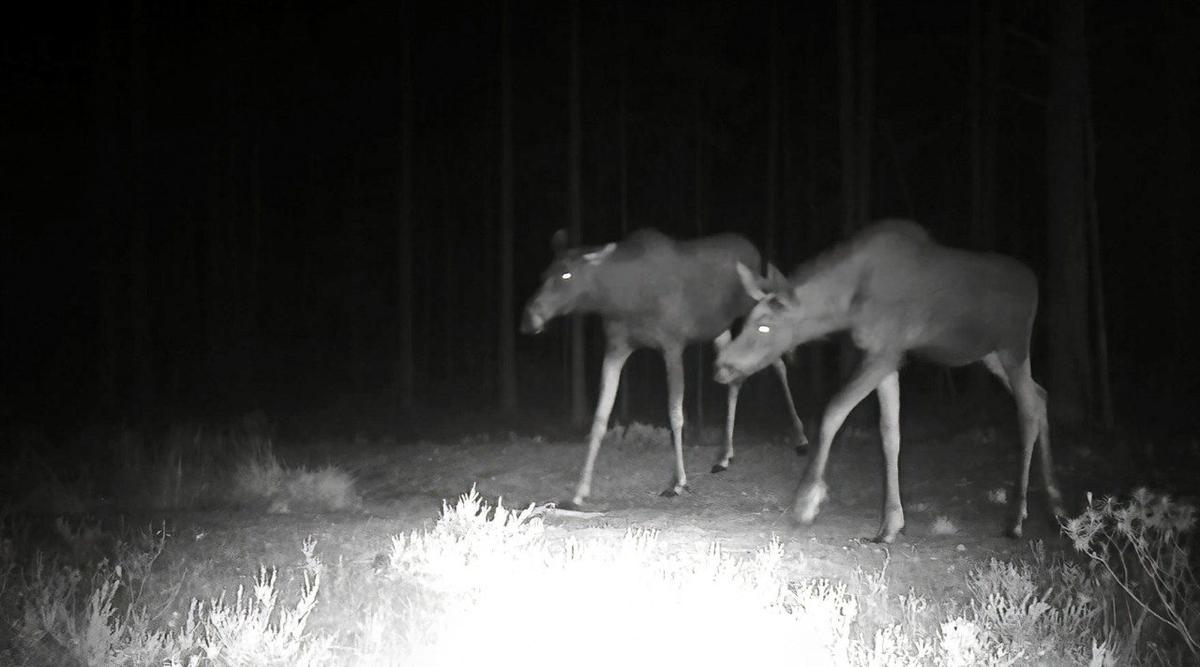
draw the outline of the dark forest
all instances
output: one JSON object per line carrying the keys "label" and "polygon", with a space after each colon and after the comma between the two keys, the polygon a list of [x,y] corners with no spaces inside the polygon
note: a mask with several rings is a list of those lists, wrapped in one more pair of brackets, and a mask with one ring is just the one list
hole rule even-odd
{"label": "dark forest", "polygon": [[[393,425],[504,413],[564,420],[572,413],[570,326],[560,321],[538,338],[516,333],[521,310],[551,258],[550,236],[578,216],[577,245],[604,244],[645,226],[682,239],[730,230],[742,234],[786,272],[875,218],[911,217],[948,245],[1007,253],[1032,265],[1043,288],[1032,359],[1060,418],[1178,434],[1194,433],[1200,360],[1187,341],[1200,322],[1193,304],[1200,170],[1196,163],[1200,14],[1191,2],[864,2],[613,2],[94,3],[75,10],[37,2],[7,15],[0,44],[0,153],[3,157],[3,421],[65,430],[93,422],[155,423],[262,409],[273,415],[321,414]],[[790,369],[803,414],[815,414],[836,383],[838,345],[817,344]],[[663,421],[662,361],[641,352],[625,371],[626,411]],[[722,406],[708,350],[687,356],[689,417]],[[597,324],[588,319],[582,357],[589,414],[604,342]],[[933,393],[945,384],[936,372],[915,372],[910,381]],[[969,371],[955,371],[956,385],[972,386]]]}

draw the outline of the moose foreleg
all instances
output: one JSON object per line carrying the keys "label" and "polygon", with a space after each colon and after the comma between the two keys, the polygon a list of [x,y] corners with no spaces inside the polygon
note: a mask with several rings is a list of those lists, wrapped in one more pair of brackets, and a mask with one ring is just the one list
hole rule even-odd
{"label": "moose foreleg", "polygon": [[886,490],[882,522],[878,533],[873,541],[880,543],[892,543],[905,524],[899,489],[898,459],[900,448],[900,433],[899,416],[900,396],[899,371],[893,371],[884,378],[876,390],[880,406],[880,429],[885,465]]}
{"label": "moose foreleg", "polygon": [[601,380],[600,395],[589,435],[587,456],[579,484],[573,499],[574,505],[580,505],[590,494],[590,488],[595,462],[603,437],[607,431],[609,420],[619,385],[620,376],[624,363],[633,350],[624,344],[614,344],[610,342],[603,364]]}
{"label": "moose foreleg", "polygon": [[711,469],[711,473],[718,473],[727,470],[734,458],[733,438],[736,418],[736,407],[742,382],[733,382],[728,385],[727,414],[725,425],[725,446],[723,456]]}
{"label": "moose foreleg", "polygon": [[663,353],[667,374],[669,394],[669,414],[675,458],[675,473],[673,485],[660,494],[665,497],[675,497],[688,487],[682,452],[682,434],[684,423],[683,401],[684,395],[684,372],[682,360],[682,349],[665,349]]}
{"label": "moose foreleg", "polygon": [[793,397],[789,387],[786,364],[780,359],[778,359],[772,364],[781,382],[788,409],[790,415],[797,433],[796,453],[801,456],[807,454],[808,450],[808,440],[805,433],[803,424],[796,411]]}
{"label": "moose foreleg", "polygon": [[[736,408],[741,382],[733,382],[728,385],[727,404],[727,415],[725,425],[725,446],[723,455],[713,467],[710,472],[715,474],[727,470],[734,458],[733,439],[736,417]],[[719,353],[732,339],[731,331],[725,330],[713,341],[715,349]]]}
{"label": "moose foreleg", "polygon": [[898,369],[898,358],[892,355],[875,354],[865,359],[853,378],[836,394],[827,407],[821,423],[816,452],[810,459],[798,489],[792,512],[795,520],[802,524],[811,524],[819,512],[819,506],[827,495],[827,486],[824,480],[824,472],[833,439],[854,407],[873,390],[877,387],[884,377]]}

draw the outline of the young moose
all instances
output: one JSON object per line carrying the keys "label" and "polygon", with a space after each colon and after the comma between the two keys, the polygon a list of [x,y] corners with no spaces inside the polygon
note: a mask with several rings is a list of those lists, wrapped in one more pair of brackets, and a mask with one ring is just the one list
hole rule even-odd
{"label": "young moose", "polygon": [[[623,365],[633,350],[646,346],[660,350],[665,360],[669,393],[669,414],[675,458],[674,481],[661,495],[676,496],[687,487],[682,450],[684,376],[682,354],[686,344],[713,340],[718,349],[731,340],[729,328],[735,319],[745,316],[755,304],[742,288],[735,265],[759,267],[760,255],[750,242],[737,235],[723,234],[687,241],[676,241],[652,229],[634,231],[626,240],[596,248],[566,248],[565,233],[561,230],[551,239],[556,256],[543,275],[543,284],[526,306],[521,327],[523,333],[538,333],[552,319],[572,312],[600,314],[608,343],[602,369],[600,394],[588,440],[588,453],[573,501],[577,506],[589,495],[595,460],[608,425]],[[729,384],[724,454],[711,472],[724,471],[733,459],[733,433],[740,380]],[[807,443],[801,421],[795,411],[782,360],[771,363],[779,375],[798,436],[797,452],[802,454]],[[769,280],[787,282],[772,265]]]}
{"label": "young moose", "polygon": [[738,338],[718,352],[716,380],[734,383],[765,366],[793,347],[834,332],[847,330],[866,357],[850,381],[831,400],[821,422],[817,448],[802,478],[793,507],[793,518],[804,524],[812,523],[827,492],[824,474],[831,443],[850,411],[874,389],[880,404],[880,426],[886,469],[886,494],[882,524],[874,541],[891,543],[905,525],[898,480],[899,428],[899,369],[906,353],[913,353],[946,366],[959,366],[981,360],[1014,396],[1018,410],[1022,449],[1008,535],[1019,538],[1025,517],[1029,471],[1035,442],[1040,443],[1042,473],[1050,507],[1056,516],[1062,513],[1061,497],[1054,479],[1046,409],[1046,392],[1032,379],[1029,359],[1031,334],[1038,300],[1036,277],[1028,267],[1009,257],[951,249],[934,242],[922,227],[907,221],[881,221],[861,231],[856,237],[801,267],[784,289],[766,287],[749,269],[737,267],[746,291],[758,301]]}

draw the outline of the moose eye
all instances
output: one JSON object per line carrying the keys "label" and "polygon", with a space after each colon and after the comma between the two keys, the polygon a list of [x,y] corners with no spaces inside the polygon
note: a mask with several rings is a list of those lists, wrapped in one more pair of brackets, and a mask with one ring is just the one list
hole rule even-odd
{"label": "moose eye", "polygon": [[770,333],[771,329],[770,325],[765,324],[761,324],[757,326],[757,331],[761,334],[766,334]]}
{"label": "moose eye", "polygon": [[561,279],[563,280],[567,280],[571,279],[573,274],[572,273],[568,271],[561,274]]}

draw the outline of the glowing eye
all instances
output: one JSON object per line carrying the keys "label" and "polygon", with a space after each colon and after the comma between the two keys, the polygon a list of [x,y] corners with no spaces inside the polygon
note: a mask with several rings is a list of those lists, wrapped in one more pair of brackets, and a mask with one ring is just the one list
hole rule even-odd
{"label": "glowing eye", "polygon": [[567,280],[571,279],[573,274],[570,272],[565,272],[560,275],[563,280]]}
{"label": "glowing eye", "polygon": [[765,324],[761,324],[757,327],[757,331],[761,334],[765,334],[770,333],[771,327]]}

